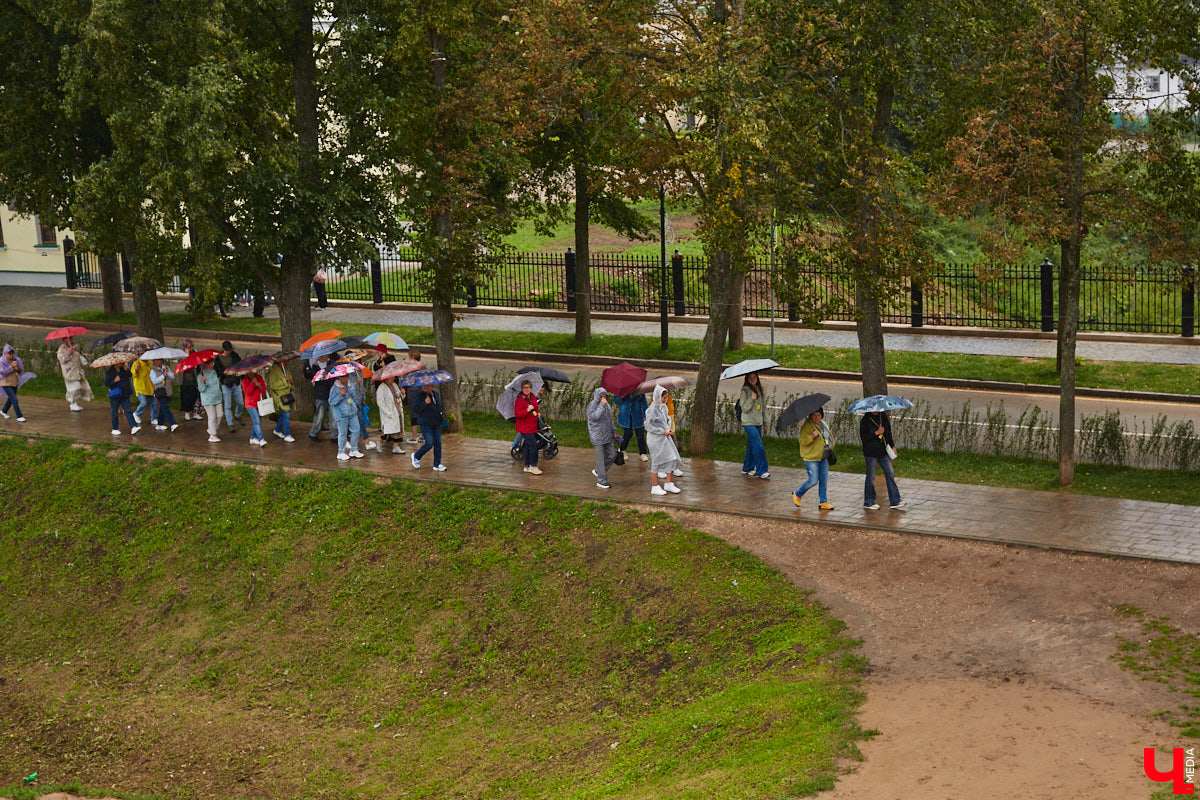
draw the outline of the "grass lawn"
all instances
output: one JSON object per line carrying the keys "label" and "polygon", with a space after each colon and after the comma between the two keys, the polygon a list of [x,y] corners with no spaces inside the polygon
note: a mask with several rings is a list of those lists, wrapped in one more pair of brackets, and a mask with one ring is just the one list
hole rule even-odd
{"label": "grass lawn", "polygon": [[[1061,492],[1074,494],[1124,498],[1200,506],[1200,489],[1195,474],[1172,470],[1124,468],[1110,465],[1082,464],[1077,465],[1075,485],[1063,490],[1057,483],[1057,464],[1046,460],[998,456],[975,453],[947,453],[905,449],[896,464],[898,481],[902,484],[905,478]],[[511,442],[514,427],[494,413],[466,412],[464,420],[470,436]],[[803,468],[795,438],[763,437],[771,466]],[[739,434],[716,434],[712,453],[704,458],[742,463],[746,438]],[[562,447],[589,447],[585,421],[553,418],[553,427]],[[838,463],[832,471],[864,474],[865,467],[860,448],[856,445],[837,447]]]}
{"label": "grass lawn", "polygon": [[61,786],[126,797],[717,798],[799,797],[832,787],[842,759],[857,757],[859,685],[864,663],[840,623],[778,573],[746,553],[657,514],[582,500],[384,480],[355,471],[313,474],[149,460],[133,451],[0,438],[0,490],[9,501],[0,543],[0,701],[7,733],[0,741],[0,795],[30,797],[20,779],[37,771],[39,793]]}
{"label": "grass lawn", "polygon": [[[598,355],[630,360],[663,359],[694,362],[700,359],[701,340],[675,338],[666,352],[660,350],[658,337],[615,335],[598,335],[585,345],[576,344],[573,334],[559,334],[459,329],[455,333],[455,344],[460,347],[521,350],[550,353]],[[894,351],[888,353],[888,371],[893,375],[961,378],[1057,385],[1053,359]],[[1077,386],[1095,388],[1124,389],[1192,395],[1200,391],[1200,367],[1185,365],[1079,360],[1077,367]],[[839,370],[857,372],[861,366],[858,349],[797,346],[776,346],[774,359],[786,367]],[[225,332],[279,334],[277,319],[229,319],[197,321],[187,314],[163,314],[163,327],[196,328]],[[395,325],[391,329],[413,345],[433,345],[432,329]],[[134,325],[132,313],[108,317],[98,310],[67,315],[71,319],[83,322],[107,321]],[[314,333],[331,327],[358,336],[378,330],[377,326],[342,322],[314,324]],[[742,351],[727,351],[726,360],[769,357],[769,346],[749,343]]]}

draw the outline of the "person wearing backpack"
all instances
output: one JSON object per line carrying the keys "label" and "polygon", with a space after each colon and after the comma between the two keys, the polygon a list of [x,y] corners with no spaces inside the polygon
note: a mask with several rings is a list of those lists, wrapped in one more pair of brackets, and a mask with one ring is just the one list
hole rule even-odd
{"label": "person wearing backpack", "polygon": [[739,395],[738,404],[740,408],[740,421],[746,433],[747,441],[742,471],[743,474],[766,479],[770,476],[762,435],[762,428],[765,423],[765,408],[764,389],[758,374],[753,372],[746,375]]}

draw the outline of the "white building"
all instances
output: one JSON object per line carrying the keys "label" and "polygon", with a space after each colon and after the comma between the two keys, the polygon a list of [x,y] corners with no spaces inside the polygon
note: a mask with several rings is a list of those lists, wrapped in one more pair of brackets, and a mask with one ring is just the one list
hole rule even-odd
{"label": "white building", "polygon": [[69,231],[42,224],[38,217],[20,214],[5,202],[0,207],[0,285],[65,287],[65,269],[63,243],[69,236]]}
{"label": "white building", "polygon": [[[1109,98],[1109,107],[1127,120],[1144,119],[1153,111],[1174,111],[1188,106],[1188,92],[1191,79],[1148,64],[1118,64],[1110,72],[1113,79],[1113,96]],[[1191,69],[1197,68],[1197,63],[1190,59],[1185,59],[1186,65]]]}

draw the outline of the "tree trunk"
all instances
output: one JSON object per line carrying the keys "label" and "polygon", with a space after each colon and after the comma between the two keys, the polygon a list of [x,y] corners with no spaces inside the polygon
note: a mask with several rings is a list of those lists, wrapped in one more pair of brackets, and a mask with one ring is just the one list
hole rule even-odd
{"label": "tree trunk", "polygon": [[861,279],[856,282],[855,300],[860,316],[857,326],[857,335],[859,344],[863,390],[864,396],[887,394],[887,378],[886,359],[878,296],[872,283]]}
{"label": "tree trunk", "polygon": [[[279,316],[280,331],[283,351],[297,349],[311,334],[310,280],[314,261],[312,254],[302,252],[293,257],[285,256],[281,269],[281,275],[276,300]],[[313,384],[303,377],[303,359],[293,359],[286,363],[294,385],[297,407],[312,413],[314,396]]]}
{"label": "tree trunk", "polygon": [[138,334],[163,341],[163,335],[157,288],[153,284],[145,281],[138,256],[136,242],[126,237],[123,241],[124,251],[130,265],[133,302]]}
{"label": "tree trunk", "polygon": [[702,351],[692,409],[689,449],[692,454],[702,455],[712,452],[718,386],[725,352],[725,344],[729,329],[732,267],[730,252],[717,252],[712,259],[707,274],[710,294],[709,319],[702,345]]}
{"label": "tree trunk", "polygon": [[574,171],[575,177],[575,202],[574,225],[576,257],[575,266],[575,300],[576,304],[575,329],[575,340],[579,343],[586,343],[591,338],[590,277],[590,240],[589,236],[590,216],[590,185],[586,160],[580,147],[576,149],[577,155]]}
{"label": "tree trunk", "polygon": [[100,270],[104,313],[108,315],[122,314],[124,310],[123,299],[123,283],[119,257],[115,254],[103,254],[98,257]]}
{"label": "tree trunk", "polygon": [[[454,315],[450,303],[434,301],[432,309],[432,318],[437,364],[438,368],[457,376],[456,362],[454,351],[454,335],[453,331]],[[438,387],[445,415],[450,422],[449,431],[454,432],[463,431],[462,417],[457,383],[453,381]]]}
{"label": "tree trunk", "polygon": [[1061,358],[1059,369],[1060,391],[1059,428],[1059,482],[1061,486],[1069,486],[1074,483],[1075,463],[1075,426],[1076,396],[1075,361],[1079,314],[1081,237],[1076,235],[1063,243],[1061,251],[1060,282],[1060,308],[1058,341]]}
{"label": "tree trunk", "polygon": [[[294,27],[292,32],[291,51],[297,144],[297,181],[302,199],[316,197],[321,190],[321,181],[318,173],[320,128],[319,123],[313,24],[315,12],[313,0],[293,0]],[[280,267],[279,288],[277,299],[283,350],[297,349],[302,342],[311,336],[311,313],[310,284],[316,261],[314,237],[301,234],[293,253],[287,254]],[[303,365],[298,358],[287,364],[295,386],[298,407],[309,411],[313,409],[314,394],[312,384],[303,378]],[[299,213],[316,215],[316,211],[305,199]]]}
{"label": "tree trunk", "polygon": [[733,268],[730,273],[730,305],[728,339],[729,349],[736,351],[744,349],[745,345],[744,336],[744,291],[746,275],[741,269]]}

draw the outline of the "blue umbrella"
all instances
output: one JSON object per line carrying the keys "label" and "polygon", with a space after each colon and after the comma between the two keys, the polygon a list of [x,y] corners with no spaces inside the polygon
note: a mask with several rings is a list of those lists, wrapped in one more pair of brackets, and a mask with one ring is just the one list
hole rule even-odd
{"label": "blue umbrella", "polygon": [[319,342],[301,352],[300,357],[306,359],[315,359],[347,348],[347,344],[342,339],[334,339]]}
{"label": "blue umbrella", "polygon": [[405,374],[400,378],[399,383],[401,386],[408,387],[428,385],[435,385],[450,382],[454,380],[453,376],[449,373],[443,370],[420,370]]}
{"label": "blue umbrella", "polygon": [[912,402],[903,397],[888,395],[874,395],[856,401],[849,406],[850,413],[860,414],[880,412],[900,410],[912,408]]}

